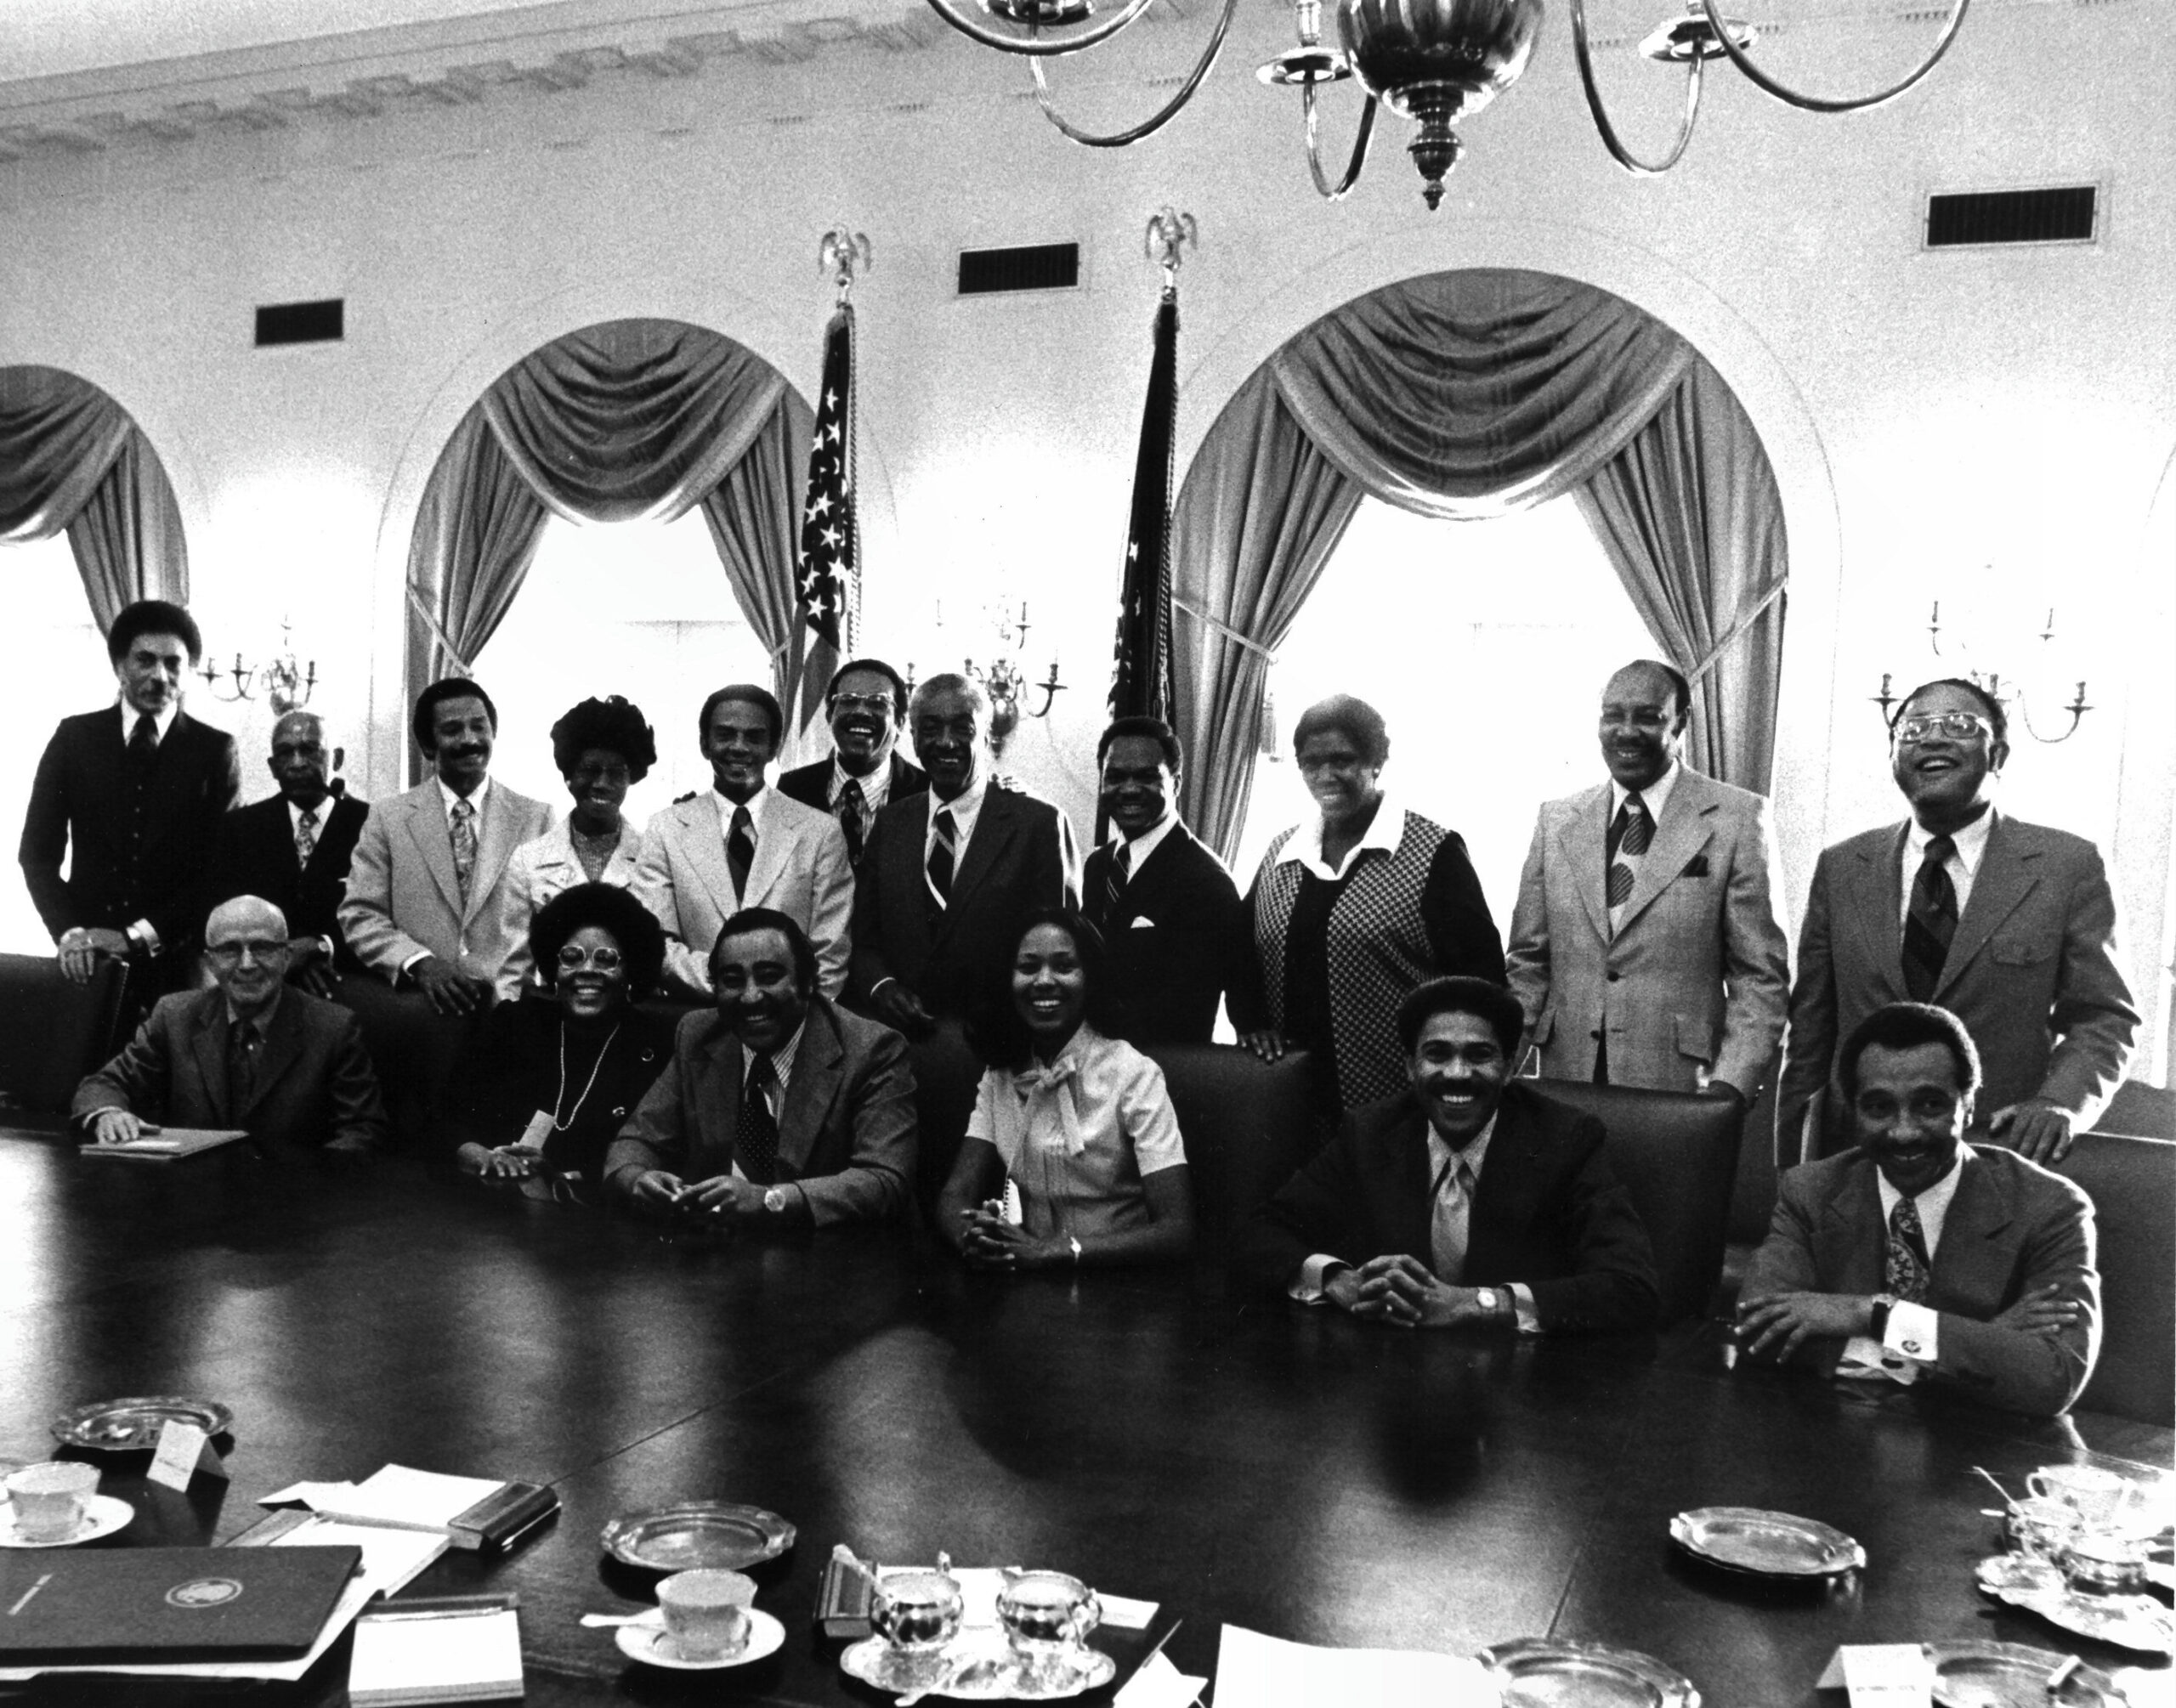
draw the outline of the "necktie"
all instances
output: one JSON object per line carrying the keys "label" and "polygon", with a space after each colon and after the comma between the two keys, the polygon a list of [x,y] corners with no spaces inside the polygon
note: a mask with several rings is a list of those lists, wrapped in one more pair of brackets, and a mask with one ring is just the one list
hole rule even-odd
{"label": "necktie", "polygon": [[1606,898],[1612,932],[1618,928],[1635,884],[1638,865],[1652,840],[1653,823],[1640,795],[1635,791],[1628,794],[1607,834]]}
{"label": "necktie", "polygon": [[155,760],[158,746],[156,720],[150,714],[140,714],[134,724],[128,745],[128,753],[132,764],[147,768]]}
{"label": "necktie", "polygon": [[1907,993],[1914,1002],[1929,1002],[1940,985],[1942,970],[1958,920],[1956,894],[1946,864],[1956,850],[1952,838],[1939,834],[1928,841],[1923,862],[1913,885],[1903,935],[1902,961]]}
{"label": "necktie", "polygon": [[934,816],[933,834],[926,860],[927,885],[940,910],[948,906],[956,862],[956,840],[953,816],[949,808],[940,808]]}
{"label": "necktie", "polygon": [[464,907],[468,901],[478,851],[473,804],[464,799],[455,801],[450,811],[450,843],[458,888]]}
{"label": "necktie", "polygon": [[1901,1196],[1890,1214],[1885,1267],[1886,1290],[1905,1303],[1923,1303],[1930,1283],[1930,1261],[1914,1198]]}
{"label": "necktie", "polygon": [[299,814],[295,834],[295,846],[299,866],[306,869],[313,853],[317,841],[317,814],[315,809],[305,809]]}
{"label": "necktie", "polygon": [[230,1024],[227,1062],[229,1119],[237,1119],[247,1107],[254,1086],[254,1072],[258,1036],[256,1027],[251,1021],[241,1021]]}
{"label": "necktie", "polygon": [[735,1160],[744,1175],[755,1185],[768,1185],[776,1183],[779,1133],[767,1097],[776,1079],[769,1056],[751,1052],[744,1083],[735,1136]]}
{"label": "necktie", "polygon": [[727,858],[737,900],[744,898],[753,860],[755,842],[751,816],[745,806],[737,806],[732,816],[726,846]]}
{"label": "necktie", "polygon": [[858,867],[860,862],[865,834],[866,800],[858,779],[848,778],[840,793],[835,809],[847,843],[851,864]]}
{"label": "necktie", "polygon": [[1119,919],[1130,877],[1131,846],[1130,842],[1121,842],[1114,851],[1106,877],[1103,923],[1107,928],[1115,925]]}
{"label": "necktie", "polygon": [[1456,1286],[1461,1278],[1469,1241],[1471,1197],[1476,1181],[1469,1161],[1461,1154],[1448,1160],[1439,1173],[1435,1191],[1431,1195],[1431,1265],[1440,1281]]}

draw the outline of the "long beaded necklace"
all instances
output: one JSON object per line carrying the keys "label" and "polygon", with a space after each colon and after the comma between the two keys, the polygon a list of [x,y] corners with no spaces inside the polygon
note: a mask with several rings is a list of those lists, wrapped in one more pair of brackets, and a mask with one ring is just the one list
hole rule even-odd
{"label": "long beaded necklace", "polygon": [[598,1051],[587,1083],[564,1121],[559,1118],[558,1111],[564,1101],[567,1082],[566,1064],[566,1026],[563,1021],[559,1034],[559,1084],[554,1104],[552,1130],[556,1133],[564,1133],[570,1129],[601,1072],[602,1064],[617,1035],[620,1026],[617,1022]]}

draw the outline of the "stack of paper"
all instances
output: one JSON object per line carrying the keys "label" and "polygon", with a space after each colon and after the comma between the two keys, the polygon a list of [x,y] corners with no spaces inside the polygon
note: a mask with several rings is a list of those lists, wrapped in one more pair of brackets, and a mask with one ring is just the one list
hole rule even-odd
{"label": "stack of paper", "polygon": [[451,1538],[442,1532],[344,1523],[308,1510],[279,1512],[230,1541],[230,1547],[353,1546],[361,1552],[360,1575],[374,1594],[389,1597],[398,1593],[451,1547]]}
{"label": "stack of paper", "polygon": [[524,1694],[524,1675],[516,1612],[510,1596],[485,1596],[389,1605],[357,1620],[348,1694],[354,1708],[400,1708],[404,1705],[490,1700]]}
{"label": "stack of paper", "polygon": [[1500,1708],[1501,1695],[1484,1668],[1471,1660],[1421,1651],[1320,1648],[1272,1637],[1227,1625],[1222,1630],[1215,1690],[1216,1708],[1339,1708],[1357,1703],[1428,1703],[1435,1708]]}
{"label": "stack of paper", "polygon": [[354,1524],[427,1531],[449,1537],[454,1546],[468,1549],[509,1547],[558,1509],[557,1497],[547,1486],[436,1473],[388,1464],[360,1483],[300,1482],[262,1498],[259,1504],[269,1507],[298,1502],[324,1517]]}

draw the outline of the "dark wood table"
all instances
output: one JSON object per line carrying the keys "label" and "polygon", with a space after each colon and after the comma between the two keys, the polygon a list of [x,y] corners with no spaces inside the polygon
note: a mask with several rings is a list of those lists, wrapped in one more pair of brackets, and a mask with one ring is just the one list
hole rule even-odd
{"label": "dark wood table", "polygon": [[[174,1165],[82,1161],[49,1138],[1,1141],[0,1456],[42,1456],[53,1417],[91,1398],[172,1391],[223,1400],[236,1412],[231,1487],[200,1475],[188,1497],[141,1482],[141,1456],[108,1473],[139,1515],[110,1546],[225,1540],[258,1518],[258,1497],[298,1479],[360,1478],[385,1462],[552,1483],[564,1504],[555,1526],[502,1562],[450,1554],[411,1593],[484,1585],[518,1590],[531,1702],[728,1700],[820,1705],[889,1700],[845,1678],[811,1620],[820,1567],[836,1540],[880,1560],[1054,1565],[1117,1594],[1159,1601],[1182,1670],[1213,1675],[1221,1622],[1312,1643],[1470,1651],[1512,1637],[1548,1634],[1642,1648],[1691,1675],[1713,1708],[1816,1702],[1816,1678],[1838,1643],[1974,1636],[2068,1648],[2059,1632],[1977,1595],[1970,1570],[1995,1540],[1975,1463],[2015,1484],[2034,1466],[2086,1453],[2168,1468],[2169,1434],[2104,1417],[2042,1423],[1900,1392],[1878,1398],[1767,1371],[1726,1371],[1715,1326],[1690,1324],[1656,1342],[1578,1343],[1399,1333],[1282,1304],[1238,1307],[1213,1271],[1006,1279],[971,1275],[902,1233],[837,1233],[796,1245],[733,1244],[524,1199],[403,1163],[353,1166],[226,1151]],[[779,1657],[728,1672],[671,1675],[630,1666],[581,1612],[636,1609],[647,1583],[601,1555],[598,1532],[619,1512],[706,1496],[763,1505],[799,1526],[796,1549],[759,1571],[760,1600],[790,1632]],[[1868,1569],[1833,1590],[1751,1588],[1674,1554],[1666,1524],[1680,1508],[1721,1503],[1782,1508],[1835,1524],[1865,1543]],[[257,1703],[344,1700],[344,1643],[300,1686],[237,1693]],[[148,1693],[45,1683],[14,1695],[133,1702]],[[2085,1646],[2097,1665],[2134,1665],[2136,1657]],[[1113,1637],[1123,1661],[1147,1639]]]}

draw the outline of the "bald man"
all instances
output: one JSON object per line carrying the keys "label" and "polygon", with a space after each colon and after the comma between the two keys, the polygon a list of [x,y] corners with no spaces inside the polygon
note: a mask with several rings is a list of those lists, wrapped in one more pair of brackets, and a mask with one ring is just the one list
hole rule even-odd
{"label": "bald man", "polygon": [[206,959],[216,983],[212,989],[170,995],[160,1000],[122,1053],[82,1082],[71,1111],[89,1136],[100,1143],[126,1142],[163,1123],[188,1128],[243,1128],[260,1145],[318,1149],[337,1154],[366,1154],[384,1145],[387,1125],[378,1086],[353,1014],[285,982],[291,953],[289,924],[279,908],[255,896],[230,899],[212,912],[205,927]]}
{"label": "bald man", "polygon": [[225,815],[218,825],[206,863],[205,912],[237,896],[255,896],[270,902],[286,916],[291,931],[288,979],[319,997],[332,994],[332,972],[360,969],[339,929],[337,913],[345,891],[350,862],[366,817],[367,804],[335,789],[332,780],[337,756],[321,718],[305,710],[283,715],[273,727],[267,766],[278,786],[277,795]]}

